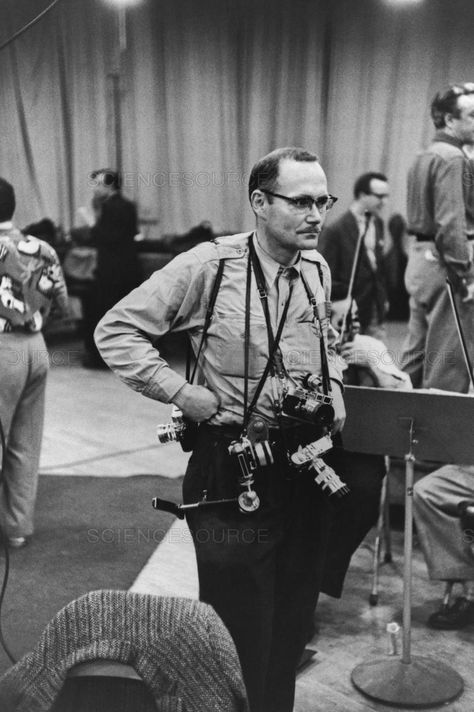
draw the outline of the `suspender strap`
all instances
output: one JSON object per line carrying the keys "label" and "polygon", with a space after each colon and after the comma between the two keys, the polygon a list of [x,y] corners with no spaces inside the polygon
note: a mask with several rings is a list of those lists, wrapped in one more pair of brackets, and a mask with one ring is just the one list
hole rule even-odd
{"label": "suspender strap", "polygon": [[247,265],[246,286],[245,309],[244,354],[244,395],[243,393],[244,405],[243,418],[244,428],[247,427],[249,415],[247,406],[248,402],[249,367],[250,337],[250,310],[251,288],[251,278],[252,274],[251,269],[251,255],[249,250]]}
{"label": "suspender strap", "polygon": [[188,342],[186,368],[186,377],[189,383],[193,383],[202,350],[211,321],[217,296],[220,286],[224,269],[225,259],[220,259],[217,271],[210,296],[205,318],[203,330],[198,350],[196,356],[193,370],[190,376],[191,368],[192,349],[189,340]]}
{"label": "suspender strap", "polygon": [[[256,254],[253,242],[253,235],[249,239],[249,253],[252,263],[260,299],[264,313],[267,331],[269,351],[269,354],[273,349],[274,340],[269,310],[265,279],[260,263]],[[271,363],[271,368],[274,366]]]}
{"label": "suspender strap", "polygon": [[[314,321],[318,323],[320,331],[321,368],[323,391],[326,396],[331,391],[329,371],[326,348],[322,324],[317,305],[316,299],[309,285],[303,270],[301,269],[300,274],[311,306],[313,310]],[[322,270],[320,264],[316,263],[321,284],[324,288]]]}

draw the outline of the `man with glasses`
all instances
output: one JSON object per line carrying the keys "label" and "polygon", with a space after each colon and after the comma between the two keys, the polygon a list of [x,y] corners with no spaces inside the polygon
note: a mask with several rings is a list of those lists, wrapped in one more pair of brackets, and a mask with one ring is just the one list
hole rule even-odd
{"label": "man with glasses", "polygon": [[[200,505],[185,511],[196,549],[201,599],[213,606],[233,636],[239,654],[252,712],[292,712],[296,669],[303,651],[320,586],[329,529],[330,509],[327,492],[315,481],[317,464],[324,476],[330,472],[321,459],[297,471],[290,458],[301,446],[320,439],[329,424],[318,432],[319,406],[289,418],[286,409],[303,403],[295,393],[311,378],[317,403],[331,403],[334,410],[333,433],[342,428],[345,416],[339,358],[335,352],[335,334],[329,323],[330,273],[326,262],[315,249],[324,219],[335,198],[328,194],[326,176],[316,156],[300,148],[283,148],[266,155],[253,167],[249,182],[249,199],[256,218],[256,231],[206,242],[180,255],[108,312],[96,329],[96,339],[103,358],[128,385],[153,399],[177,405],[187,422],[200,423],[183,486],[183,501]],[[195,385],[163,361],[155,346],[164,333],[187,331],[205,384]]]}
{"label": "man with glasses", "polygon": [[469,351],[472,357],[474,350],[474,273],[472,264],[474,232],[474,174],[466,150],[474,145],[474,83],[451,86],[447,91],[436,95],[431,106],[431,115],[436,131],[433,143],[416,157],[408,176],[407,213],[409,230],[415,237],[415,242],[410,251],[405,279],[410,298],[410,313],[408,331],[402,357],[402,367],[410,376],[415,387],[432,387],[466,393],[469,386],[469,377],[464,362],[446,284],[447,276],[452,281]]}
{"label": "man with glasses", "polygon": [[324,229],[321,237],[319,249],[329,264],[333,281],[332,297],[334,301],[347,299],[348,291],[356,253],[356,247],[360,236],[363,235],[355,280],[353,285],[352,296],[357,305],[359,316],[361,333],[380,338],[383,334],[383,324],[387,308],[387,294],[384,274],[383,255],[384,230],[381,215],[388,199],[389,191],[387,179],[383,173],[369,172],[360,176],[353,186],[354,199],[349,209],[338,219]]}

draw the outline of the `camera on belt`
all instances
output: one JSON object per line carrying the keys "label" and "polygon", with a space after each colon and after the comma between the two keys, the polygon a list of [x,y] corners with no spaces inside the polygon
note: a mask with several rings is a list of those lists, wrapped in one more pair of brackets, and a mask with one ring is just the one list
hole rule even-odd
{"label": "camera on belt", "polygon": [[254,480],[254,472],[260,467],[271,465],[274,461],[269,436],[268,426],[262,418],[254,418],[249,422],[246,432],[241,434],[239,439],[232,441],[228,448],[229,454],[237,457],[241,472],[239,483],[244,489],[237,499],[240,510],[244,513],[256,512],[260,505],[259,497],[253,488]]}
{"label": "camera on belt", "polygon": [[179,442],[184,452],[190,452],[194,447],[198,424],[185,418],[182,412],[177,406],[173,406],[171,414],[171,422],[164,424],[157,425],[157,436],[160,443],[164,444],[172,442]]}

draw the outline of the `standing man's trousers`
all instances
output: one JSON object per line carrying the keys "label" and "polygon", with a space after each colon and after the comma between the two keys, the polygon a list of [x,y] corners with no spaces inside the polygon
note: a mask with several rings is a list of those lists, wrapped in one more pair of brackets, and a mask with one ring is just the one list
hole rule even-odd
{"label": "standing man's trousers", "polygon": [[[252,514],[240,513],[236,502],[191,510],[187,517],[193,536],[197,557],[201,600],[212,605],[227,627],[234,639],[240,659],[252,712],[291,712],[293,708],[296,670],[307,639],[324,569],[331,506],[326,495],[314,481],[314,473],[294,471],[282,457],[278,464],[262,468],[255,476],[255,488],[261,500],[261,507]],[[226,429],[200,426],[198,443],[189,463],[183,486],[184,501],[188,503],[200,500],[205,489],[208,499],[236,497],[242,490],[238,483],[240,471],[236,456],[228,455],[228,446],[237,434],[226,433]]]}
{"label": "standing man's trousers", "polygon": [[7,537],[26,537],[33,533],[33,520],[37,489],[39,464],[44,418],[44,401],[46,381],[48,369],[48,354],[42,334],[19,331],[0,334],[0,417],[6,440],[0,496],[0,515],[1,523]]}
{"label": "standing man's trousers", "polygon": [[[405,278],[406,287],[410,295],[410,313],[407,336],[404,344],[401,359],[401,367],[410,377],[415,388],[436,388],[463,393],[468,391],[470,380],[466,366],[446,284],[447,272],[440,260],[438,253],[433,242],[417,242],[411,248]],[[474,358],[474,302],[464,303],[457,294],[456,301],[467,347],[471,360]]]}

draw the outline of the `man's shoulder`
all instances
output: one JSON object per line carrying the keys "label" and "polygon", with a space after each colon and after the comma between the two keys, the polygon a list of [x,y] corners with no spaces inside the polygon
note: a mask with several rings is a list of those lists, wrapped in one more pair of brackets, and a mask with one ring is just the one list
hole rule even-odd
{"label": "man's shoulder", "polygon": [[248,240],[250,233],[246,232],[225,236],[220,236],[211,241],[201,243],[190,250],[189,252],[202,263],[223,259],[238,259],[243,257],[247,254]]}
{"label": "man's shoulder", "polygon": [[316,249],[306,250],[301,252],[301,258],[304,264],[306,262],[315,265],[320,265],[324,271],[325,270],[331,271],[330,270],[328,263],[322,254]]}
{"label": "man's shoulder", "polygon": [[442,159],[447,161],[454,160],[464,161],[465,156],[461,148],[449,142],[441,140],[434,140],[427,148],[419,153],[415,159],[415,163],[420,160],[430,158],[434,160],[438,159]]}
{"label": "man's shoulder", "polygon": [[16,228],[14,228],[8,232],[0,231],[0,241],[7,245],[11,245],[13,249],[21,255],[32,257],[48,257],[53,259],[57,259],[57,254],[53,247],[46,242],[37,237],[30,235],[26,235]]}

